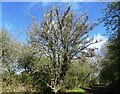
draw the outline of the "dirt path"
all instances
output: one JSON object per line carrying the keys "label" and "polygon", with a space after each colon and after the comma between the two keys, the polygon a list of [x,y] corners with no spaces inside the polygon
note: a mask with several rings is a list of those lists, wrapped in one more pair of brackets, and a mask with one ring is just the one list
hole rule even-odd
{"label": "dirt path", "polygon": [[90,88],[82,88],[84,89],[88,92],[85,94],[105,94],[104,90],[104,86],[93,86]]}

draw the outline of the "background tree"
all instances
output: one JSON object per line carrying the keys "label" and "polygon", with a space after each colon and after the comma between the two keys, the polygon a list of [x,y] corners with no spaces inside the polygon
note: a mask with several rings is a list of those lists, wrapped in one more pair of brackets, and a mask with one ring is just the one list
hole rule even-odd
{"label": "background tree", "polygon": [[1,64],[4,69],[4,71],[9,73],[13,73],[13,74],[18,71],[17,68],[18,53],[19,53],[18,49],[20,48],[20,43],[19,43],[12,38],[10,32],[9,34],[6,30],[2,29],[0,32],[2,33],[0,33],[1,35],[0,36],[2,36],[0,40],[1,45],[0,43],[0,45],[2,49],[1,50],[2,54],[1,58],[2,64]]}
{"label": "background tree", "polygon": [[0,34],[0,41],[1,45],[0,43],[1,51],[2,54],[0,58],[1,60],[1,68],[2,72],[1,76],[4,83],[5,81],[5,86],[6,86],[10,87],[10,91],[12,91],[14,87],[15,83],[17,83],[15,79],[16,79],[15,77],[15,73],[19,70],[17,69],[18,61],[17,63],[18,58],[19,54],[18,56],[19,50],[17,49],[20,49],[20,43],[16,41],[11,37],[13,36],[4,29],[1,29]]}
{"label": "background tree", "polygon": [[[30,65],[27,61],[33,60],[31,58],[27,58],[27,57],[31,57],[31,54],[26,52],[30,51],[29,47],[28,47],[21,45],[21,43],[15,40],[15,39],[7,30],[3,29],[1,29],[0,34],[0,48],[1,46],[0,52],[1,50],[1,58],[0,56],[1,61],[0,64],[1,68],[0,66],[2,73],[1,71],[1,76],[2,82],[0,84],[2,83],[2,92],[18,92],[35,91],[36,89],[37,88],[33,88],[31,83],[28,83],[31,81],[29,80],[31,76],[29,75],[29,71],[30,73],[32,69],[33,71],[33,64],[32,66],[30,61]],[[23,75],[20,71],[24,69],[25,68],[28,73],[27,73]],[[28,64],[25,63],[27,62]],[[24,66],[26,65],[27,67]],[[26,53],[28,54],[25,54]],[[24,83],[25,82],[27,83]]]}
{"label": "background tree", "polygon": [[46,93],[51,91],[49,91],[45,89],[49,89],[48,88],[44,82],[42,81],[44,78],[44,81],[49,82],[51,77],[50,77],[49,73],[50,75],[49,70],[50,72],[49,65],[49,59],[44,56],[38,56],[38,52],[36,55],[35,52],[36,51],[31,50],[33,49],[28,46],[25,46],[24,44],[24,46],[21,52],[23,52],[19,55],[21,55],[18,62],[19,62],[18,65],[18,69],[23,71],[21,73],[19,76],[20,76],[20,82],[26,85],[31,85],[32,87],[33,88],[37,90],[37,92],[43,92],[45,91]]}
{"label": "background tree", "polygon": [[81,87],[86,86],[90,86],[93,82],[96,77],[95,75],[96,69],[96,67],[94,63],[92,62],[91,61],[88,57],[84,57],[84,59],[83,57],[84,61],[79,59],[72,61],[70,65],[64,80],[63,85],[68,89],[72,89]]}
{"label": "background tree", "polygon": [[116,84],[120,82],[120,19],[119,21],[120,15],[119,16],[120,12],[120,2],[111,2],[113,3],[108,3],[107,6],[108,7],[104,10],[105,16],[102,20],[107,28],[107,29],[110,33],[109,32],[110,36],[108,46],[108,57],[107,55],[106,60],[104,60],[106,64],[104,64],[104,66],[101,72],[101,78],[106,80],[112,83],[110,84],[112,89],[110,89],[116,92],[119,91],[119,87],[118,89],[119,85],[118,84]]}
{"label": "background tree", "polygon": [[33,16],[33,23],[28,29],[28,41],[31,47],[32,47],[40,53],[41,51],[41,54],[49,58],[50,62],[50,64],[49,66],[51,70],[50,71],[51,77],[52,77],[50,82],[51,82],[50,84],[47,82],[43,80],[54,92],[57,92],[60,88],[62,86],[60,86],[65,76],[69,66],[70,62],[75,58],[81,58],[83,54],[81,53],[85,53],[84,50],[85,49],[90,45],[93,44],[93,41],[90,41],[93,39],[87,40],[87,39],[89,36],[89,31],[93,30],[93,28],[98,24],[94,23],[93,25],[90,25],[88,22],[88,16],[86,13],[82,13],[79,17],[74,16],[77,14],[74,12],[70,11],[70,6],[68,6],[67,10],[62,14],[64,15],[60,15],[60,8],[58,7],[56,7],[55,11],[53,7],[52,6],[47,14],[45,11],[44,16],[44,18],[42,23],[37,22]]}

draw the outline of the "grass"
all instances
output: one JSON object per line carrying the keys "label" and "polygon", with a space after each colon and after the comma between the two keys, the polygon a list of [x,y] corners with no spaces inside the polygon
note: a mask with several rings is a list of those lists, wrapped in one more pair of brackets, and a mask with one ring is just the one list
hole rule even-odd
{"label": "grass", "polygon": [[74,88],[76,89],[68,90],[66,91],[69,92],[74,92],[81,93],[85,93],[86,91],[80,88]]}

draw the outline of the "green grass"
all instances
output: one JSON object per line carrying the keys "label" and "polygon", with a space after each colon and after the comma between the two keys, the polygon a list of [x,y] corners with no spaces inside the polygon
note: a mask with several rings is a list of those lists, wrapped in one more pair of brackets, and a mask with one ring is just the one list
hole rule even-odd
{"label": "green grass", "polygon": [[74,88],[76,89],[68,90],[66,91],[69,92],[76,92],[81,93],[85,93],[86,91],[80,88]]}

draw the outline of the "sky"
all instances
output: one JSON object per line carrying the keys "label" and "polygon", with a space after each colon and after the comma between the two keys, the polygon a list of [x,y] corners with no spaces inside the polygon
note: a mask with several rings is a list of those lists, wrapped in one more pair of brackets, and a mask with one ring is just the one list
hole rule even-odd
{"label": "sky", "polygon": [[[32,19],[29,13],[34,16],[35,16],[38,21],[42,22],[44,10],[48,10],[49,9],[51,5],[56,6],[60,6],[61,14],[64,12],[67,7],[68,4],[72,5],[71,6],[71,11],[76,11],[78,17],[81,13],[85,12],[88,13],[89,18],[89,22],[91,23],[98,22],[98,19],[103,17],[104,16],[101,9],[105,8],[106,7],[106,3],[100,2],[2,2],[2,27],[8,30],[8,31],[12,33],[12,34],[18,41],[25,42],[26,38],[26,36],[25,32],[27,31],[27,27],[31,25],[32,21]],[[102,23],[100,24],[94,28],[95,29],[90,32],[91,37],[92,36],[97,36],[101,37],[106,40],[107,36],[103,36],[101,35],[106,34],[106,31],[104,25],[103,27],[103,23]]]}

